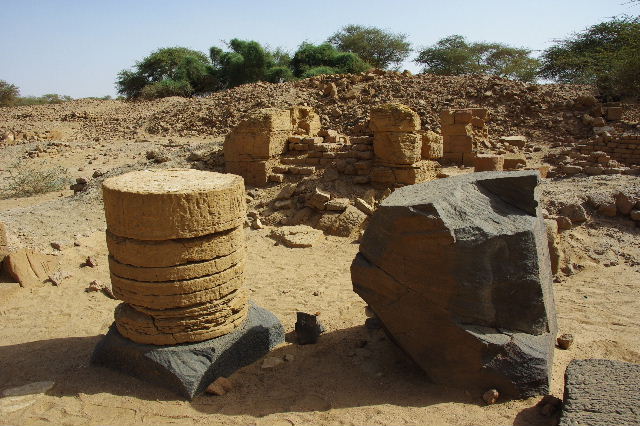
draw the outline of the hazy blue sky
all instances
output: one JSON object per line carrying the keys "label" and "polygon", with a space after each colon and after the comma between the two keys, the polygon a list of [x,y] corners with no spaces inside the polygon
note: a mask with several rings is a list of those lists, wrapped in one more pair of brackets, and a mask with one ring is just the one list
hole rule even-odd
{"label": "hazy blue sky", "polygon": [[[63,94],[75,97],[115,95],[114,81],[118,71],[130,67],[137,61],[159,47],[183,46],[207,52],[209,47],[234,38],[253,39],[273,47],[282,47],[293,52],[302,41],[321,42],[345,24],[371,25],[407,34],[414,47],[430,45],[446,35],[461,34],[473,41],[498,41],[535,50],[545,49],[555,40],[619,14],[638,14],[640,7],[624,4],[628,0],[454,0],[424,1],[398,0],[390,1],[358,0],[277,1],[132,0],[0,0],[0,79],[20,86],[22,95]],[[404,67],[417,72],[415,64],[408,62]]]}

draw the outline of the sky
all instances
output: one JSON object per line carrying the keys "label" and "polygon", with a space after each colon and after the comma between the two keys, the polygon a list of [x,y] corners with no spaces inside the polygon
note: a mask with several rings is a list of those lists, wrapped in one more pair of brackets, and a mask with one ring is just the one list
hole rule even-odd
{"label": "sky", "polygon": [[[224,42],[234,38],[254,40],[273,48],[280,47],[293,53],[302,41],[319,43],[344,26],[350,24],[373,26],[407,35],[414,48],[426,47],[449,35],[461,34],[471,41],[499,42],[531,49],[537,54],[557,40],[618,15],[639,15],[640,6],[631,4],[626,0],[407,0],[328,0],[308,1],[258,0],[171,0],[0,0],[0,79],[19,86],[22,96],[37,96],[50,93],[80,97],[116,95],[114,83],[118,71],[129,68],[153,51],[161,47],[182,46],[206,52],[213,44],[224,48]],[[402,68],[417,72],[420,67],[408,60]]]}

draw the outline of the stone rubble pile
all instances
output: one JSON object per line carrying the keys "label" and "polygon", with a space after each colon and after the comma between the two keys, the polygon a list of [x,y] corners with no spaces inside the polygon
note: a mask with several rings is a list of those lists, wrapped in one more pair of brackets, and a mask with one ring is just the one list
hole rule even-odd
{"label": "stone rubble pile", "polygon": [[107,179],[102,185],[107,229],[110,274],[114,295],[124,302],[115,309],[115,324],[121,335],[137,343],[164,345],[207,340],[229,333],[242,324],[247,314],[247,294],[243,287],[245,248],[243,225],[246,215],[244,184],[240,176],[185,169],[167,169],[137,171]]}

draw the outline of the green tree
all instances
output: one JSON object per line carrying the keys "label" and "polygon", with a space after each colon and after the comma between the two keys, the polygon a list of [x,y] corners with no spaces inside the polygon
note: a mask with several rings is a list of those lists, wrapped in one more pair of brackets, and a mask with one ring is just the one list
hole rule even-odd
{"label": "green tree", "polygon": [[558,41],[544,52],[542,56],[542,65],[540,73],[542,77],[564,83],[597,85],[603,95],[608,98],[617,99],[624,97],[640,97],[640,17],[618,17],[592,26],[563,40]]}
{"label": "green tree", "polygon": [[233,87],[243,84],[261,81],[279,82],[292,80],[293,76],[289,68],[290,56],[285,51],[278,49],[271,51],[255,41],[233,39],[228,44],[230,51],[226,52],[215,46],[210,48],[210,58],[213,65],[213,72],[222,87]]}
{"label": "green tree", "polygon": [[0,106],[9,106],[14,104],[19,95],[19,89],[18,87],[3,80],[0,80]]}
{"label": "green tree", "polygon": [[497,75],[502,77],[525,81],[535,81],[539,64],[538,60],[530,56],[531,51],[527,49],[511,47],[500,43],[493,43],[477,42],[469,43],[463,36],[453,35],[440,40],[434,45],[420,50],[415,62],[423,65],[423,72],[444,75],[456,75],[481,73]]}
{"label": "green tree", "polygon": [[348,73],[356,73],[364,71],[371,68],[371,66],[354,53],[338,51],[335,47],[328,43],[324,43],[319,45],[314,45],[310,43],[304,42],[300,46],[294,55],[291,61],[291,66],[293,73],[296,77],[306,78],[314,75],[323,74]]}
{"label": "green tree", "polygon": [[[135,65],[134,70],[123,70],[118,74],[116,84],[118,93],[129,98],[145,97],[184,96],[211,91],[215,88],[215,81],[209,59],[204,53],[182,47],[160,48]],[[151,87],[144,91],[147,86]]]}
{"label": "green tree", "polygon": [[383,29],[358,25],[347,25],[329,37],[327,41],[329,43],[339,50],[357,54],[362,60],[377,68],[386,69],[390,68],[397,69],[403,61],[407,58],[411,51],[411,46],[407,39],[407,35],[403,34],[395,34]]}

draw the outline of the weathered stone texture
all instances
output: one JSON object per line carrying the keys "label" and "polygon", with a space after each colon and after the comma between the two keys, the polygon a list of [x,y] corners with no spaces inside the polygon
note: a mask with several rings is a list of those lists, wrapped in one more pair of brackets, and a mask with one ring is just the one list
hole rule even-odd
{"label": "weathered stone texture", "polygon": [[370,306],[396,341],[435,382],[464,387],[494,388],[507,397],[521,397],[548,392],[556,328],[546,228],[538,206],[535,190],[538,180],[537,172],[519,172],[497,173],[487,172],[453,177],[398,189],[381,204],[372,216],[351,269],[354,289]]}
{"label": "weathered stone texture", "polygon": [[564,426],[635,425],[640,425],[640,394],[638,390],[640,386],[640,365],[624,362],[601,359],[587,359],[585,360],[574,360],[569,364],[565,373],[564,403],[559,425]]}
{"label": "weathered stone texture", "polygon": [[103,194],[105,214],[109,231],[117,236],[144,240],[166,240],[170,239],[196,237],[235,228],[243,223],[246,206],[243,181],[240,176],[187,169],[166,169],[164,170],[145,170],[128,173],[108,179],[103,182]]}

